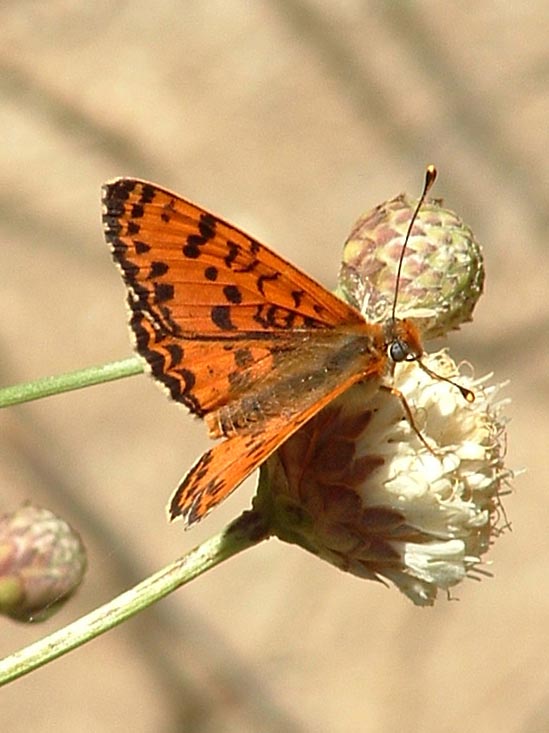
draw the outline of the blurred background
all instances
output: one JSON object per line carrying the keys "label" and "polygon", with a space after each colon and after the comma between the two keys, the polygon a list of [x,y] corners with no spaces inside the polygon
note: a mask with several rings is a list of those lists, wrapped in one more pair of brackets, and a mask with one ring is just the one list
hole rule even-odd
{"label": "blurred background", "polygon": [[[498,539],[489,557],[494,578],[459,585],[454,603],[441,596],[433,609],[416,608],[396,590],[348,576],[299,549],[273,540],[231,560],[125,625],[0,691],[4,731],[262,732],[543,731],[549,730],[549,595],[543,589],[549,570],[547,451],[549,392],[548,363],[549,10],[545,2],[381,2],[313,0],[102,2],[28,0],[0,5],[0,130],[2,275],[0,289],[1,383],[9,384],[130,356],[123,287],[104,242],[100,222],[100,185],[118,175],[141,176],[172,188],[244,228],[330,287],[335,286],[341,247],[357,215],[401,191],[419,194],[425,164],[435,162],[441,174],[433,192],[461,215],[484,246],[488,282],[473,322],[449,339],[454,358],[471,360],[478,375],[494,371],[496,381],[510,380],[508,465],[528,468],[504,503],[514,531]],[[1,511],[8,511],[27,498],[57,511],[79,529],[89,549],[90,569],[78,596],[46,624],[26,626],[0,619],[0,652],[3,657],[103,603],[216,532],[250,503],[253,478],[198,528],[184,534],[180,524],[167,525],[164,507],[176,483],[208,443],[203,425],[169,402],[148,377],[141,376],[3,411],[0,417]]]}

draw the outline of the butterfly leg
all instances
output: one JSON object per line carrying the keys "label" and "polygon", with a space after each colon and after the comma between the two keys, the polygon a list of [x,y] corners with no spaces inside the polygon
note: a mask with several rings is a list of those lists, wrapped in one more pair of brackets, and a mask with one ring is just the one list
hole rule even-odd
{"label": "butterfly leg", "polygon": [[397,388],[382,384],[380,385],[380,389],[389,393],[400,401],[407,420],[410,426],[426,449],[433,455],[438,455],[427,442],[416,422],[411,409],[403,393],[399,390]]}

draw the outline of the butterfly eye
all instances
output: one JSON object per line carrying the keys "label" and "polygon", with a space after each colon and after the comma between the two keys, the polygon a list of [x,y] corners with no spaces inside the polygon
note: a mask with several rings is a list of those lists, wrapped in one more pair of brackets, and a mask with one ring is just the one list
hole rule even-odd
{"label": "butterfly eye", "polygon": [[389,346],[388,353],[393,362],[398,363],[405,361],[411,361],[416,359],[417,355],[411,351],[411,347],[407,342],[400,339],[394,339]]}

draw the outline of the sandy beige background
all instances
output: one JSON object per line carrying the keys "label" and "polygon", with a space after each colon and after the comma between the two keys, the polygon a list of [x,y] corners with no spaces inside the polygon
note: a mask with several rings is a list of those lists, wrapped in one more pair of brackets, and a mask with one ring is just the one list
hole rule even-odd
{"label": "sandy beige background", "polygon": [[[0,691],[2,731],[265,732],[363,733],[483,731],[539,732],[549,730],[549,572],[548,409],[549,15],[546,2],[396,3],[318,0],[98,2],[4,2],[0,7],[1,382],[7,384],[126,357],[130,352],[121,284],[101,235],[99,195],[101,182],[116,175],[144,176],[172,188],[242,226],[333,288],[342,241],[360,212],[403,190],[419,192],[425,163],[436,162],[441,172],[435,191],[471,225],[485,248],[487,286],[474,322],[451,339],[452,354],[510,381],[509,465],[528,469],[505,504],[514,530],[497,542],[490,557],[495,578],[459,587],[459,603],[441,599],[434,609],[416,609],[396,591],[344,575],[295,548],[273,541],[239,556],[117,630]],[[207,443],[203,427],[175,407],[143,376],[6,410],[0,417],[0,509],[7,510],[28,498],[59,511],[81,530],[90,551],[90,571],[78,597],[49,623],[29,627],[0,620],[0,654],[5,655],[90,610],[217,531],[248,504],[253,481],[190,534],[166,523],[164,508],[174,485]]]}

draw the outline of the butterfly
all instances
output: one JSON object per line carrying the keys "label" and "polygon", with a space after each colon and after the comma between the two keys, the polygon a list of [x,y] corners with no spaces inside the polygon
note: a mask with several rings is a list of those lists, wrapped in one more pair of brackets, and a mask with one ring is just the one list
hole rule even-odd
{"label": "butterfly", "polygon": [[[374,390],[386,383],[398,361],[419,360],[423,352],[419,331],[412,322],[391,317],[385,324],[369,323],[361,313],[274,252],[226,221],[169,191],[142,180],[121,177],[103,186],[103,220],[106,238],[127,290],[131,328],[136,350],[147,363],[150,373],[174,400],[205,420],[210,437],[223,439],[201,456],[178,486],[169,506],[171,518],[182,517],[187,527],[202,519],[305,423],[354,384],[368,381]],[[432,166],[416,213],[437,172]]]}

